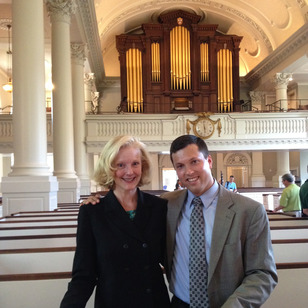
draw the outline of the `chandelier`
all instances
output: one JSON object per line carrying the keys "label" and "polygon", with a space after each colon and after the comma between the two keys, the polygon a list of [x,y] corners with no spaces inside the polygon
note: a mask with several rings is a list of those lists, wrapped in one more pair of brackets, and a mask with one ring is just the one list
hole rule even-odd
{"label": "chandelier", "polygon": [[6,53],[7,53],[7,71],[8,79],[7,83],[3,85],[3,89],[7,92],[11,93],[13,89],[12,82],[11,74],[12,72],[12,65],[11,67],[12,59],[11,40],[11,24],[7,24],[8,36],[8,49]]}

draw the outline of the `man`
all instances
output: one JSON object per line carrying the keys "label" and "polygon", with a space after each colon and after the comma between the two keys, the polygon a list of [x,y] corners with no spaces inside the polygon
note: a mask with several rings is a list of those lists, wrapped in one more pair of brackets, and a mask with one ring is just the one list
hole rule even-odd
{"label": "man", "polygon": [[295,217],[300,217],[302,216],[301,207],[300,197],[299,193],[300,189],[299,186],[294,183],[294,177],[292,174],[288,173],[282,176],[282,183],[284,184],[285,188],[283,191],[279,201],[279,206],[274,209],[274,213],[275,212],[282,210],[285,214],[291,214],[297,216]]}
{"label": "man", "polygon": [[222,307],[260,307],[267,299],[277,283],[277,276],[271,243],[270,233],[267,216],[263,205],[243,196],[233,193],[222,188],[213,177],[211,173],[212,163],[212,157],[208,154],[208,150],[204,141],[196,136],[188,135],[183,135],[174,140],[171,146],[170,155],[174,167],[181,182],[188,190],[177,191],[166,193],[162,197],[168,199],[167,234],[167,244],[168,264],[167,273],[170,284],[170,290],[174,295],[171,306],[176,308],[189,307],[190,302],[188,269],[189,265],[189,230],[191,207],[191,201],[194,196],[200,196],[203,203],[203,214],[205,222],[206,259],[208,266],[207,291],[211,308]]}
{"label": "man", "polygon": [[[179,179],[187,189],[164,193],[162,197],[168,199],[167,230],[167,263],[166,270],[171,291],[173,295],[171,308],[199,307],[197,308],[260,307],[267,299],[277,283],[277,276],[271,243],[270,233],[267,216],[263,205],[239,194],[235,194],[222,188],[213,177],[211,173],[212,161],[205,143],[201,138],[191,135],[183,135],[173,141],[170,150],[170,157]],[[191,202],[195,196],[201,198],[203,205],[203,209],[205,244],[205,254],[203,258],[208,262],[205,269],[207,282],[205,283],[209,306],[205,304],[195,306],[191,301],[190,287],[197,287],[191,284],[189,269],[190,233],[190,216],[195,205],[191,206]],[[197,272],[203,272],[202,268],[197,268]]]}
{"label": "man", "polygon": [[230,190],[234,192],[237,192],[237,187],[235,182],[234,181],[234,177],[232,174],[229,179],[229,181],[226,181],[225,188],[228,190]]}
{"label": "man", "polygon": [[307,179],[304,184],[301,185],[300,190],[300,196],[302,211],[303,217],[308,217],[308,179]]}

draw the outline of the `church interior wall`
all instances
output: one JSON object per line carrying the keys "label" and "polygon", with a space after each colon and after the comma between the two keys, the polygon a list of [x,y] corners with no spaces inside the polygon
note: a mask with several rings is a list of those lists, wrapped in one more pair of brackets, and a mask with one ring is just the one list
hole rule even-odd
{"label": "church interior wall", "polygon": [[308,104],[308,88],[308,84],[306,83],[298,83],[297,85],[296,83],[297,89],[297,98],[299,99],[303,99],[307,100],[305,103],[306,104]]}
{"label": "church interior wall", "polygon": [[103,95],[100,102],[100,113],[107,113],[111,112],[115,113],[121,101],[121,95],[120,88],[116,87],[108,87],[110,88],[105,88],[103,91]]}
{"label": "church interior wall", "polygon": [[300,170],[299,165],[300,167],[300,152],[296,151],[290,151],[289,153],[290,165],[290,169],[291,173],[295,176],[295,180],[298,181],[300,181],[301,177]]}
{"label": "church interior wall", "polygon": [[[12,99],[12,94],[4,91],[0,91],[0,108],[3,108],[8,105],[11,105]],[[6,83],[7,81],[6,77],[0,70],[0,84],[2,85]]]}
{"label": "church interior wall", "polygon": [[263,155],[263,173],[265,177],[265,182],[267,187],[271,187],[272,185],[272,179],[275,174],[276,174],[277,170],[277,164],[275,163],[277,160],[277,156],[276,152],[266,151],[264,151],[262,157]]}
{"label": "church interior wall", "polygon": [[245,100],[250,100],[250,96],[249,95],[250,89],[248,85],[242,85],[241,83],[240,88],[240,100],[242,100],[247,101]]}

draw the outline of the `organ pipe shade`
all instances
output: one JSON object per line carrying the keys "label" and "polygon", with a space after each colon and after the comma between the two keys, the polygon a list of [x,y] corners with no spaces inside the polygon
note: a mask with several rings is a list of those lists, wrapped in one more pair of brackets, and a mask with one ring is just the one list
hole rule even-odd
{"label": "organ pipe shade", "polygon": [[218,112],[229,112],[233,111],[233,94],[232,63],[232,52],[227,49],[222,49],[218,51],[217,58],[217,64],[218,86]]}
{"label": "organ pipe shade", "polygon": [[209,81],[209,63],[208,48],[208,44],[206,43],[201,43],[200,46],[200,54],[201,78],[201,82],[205,82]]}
{"label": "organ pipe shade", "polygon": [[135,48],[131,48],[126,51],[126,60],[127,82],[127,96],[128,112],[143,112],[143,101],[142,68],[142,55],[141,51]]}
{"label": "organ pipe shade", "polygon": [[152,81],[155,82],[160,82],[161,80],[160,61],[160,44],[156,42],[153,42],[151,45],[151,53],[152,71]]}
{"label": "organ pipe shade", "polygon": [[185,27],[181,26],[175,26],[170,32],[170,58],[171,72],[170,70],[171,78],[171,90],[186,90],[191,89],[191,82],[190,49],[190,33]]}

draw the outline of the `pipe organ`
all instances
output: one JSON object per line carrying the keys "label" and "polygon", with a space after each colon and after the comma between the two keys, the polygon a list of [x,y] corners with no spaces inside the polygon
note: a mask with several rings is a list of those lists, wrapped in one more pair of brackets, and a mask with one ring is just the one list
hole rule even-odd
{"label": "pipe organ", "polygon": [[116,37],[116,45],[119,53],[121,76],[121,104],[126,112],[143,113],[220,112],[226,112],[239,111],[239,47],[242,37],[234,35],[223,35],[217,31],[218,25],[200,23],[201,16],[181,10],[160,14],[157,23],[145,24],[141,25],[142,33],[134,34],[123,34]]}

